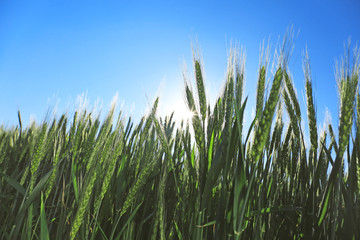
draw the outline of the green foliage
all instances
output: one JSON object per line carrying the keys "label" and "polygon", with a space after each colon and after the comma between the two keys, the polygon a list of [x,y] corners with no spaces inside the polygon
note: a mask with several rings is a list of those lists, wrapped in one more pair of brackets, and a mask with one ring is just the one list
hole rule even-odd
{"label": "green foliage", "polygon": [[[103,121],[84,110],[76,112],[70,121],[66,114],[52,121],[46,121],[39,125],[34,123],[25,128],[18,112],[19,126],[10,128],[0,127],[0,219],[0,239],[233,239],[360,239],[360,158],[360,96],[358,92],[359,70],[358,60],[351,68],[344,64],[338,78],[340,98],[339,134],[337,138],[332,125],[328,123],[327,130],[318,132],[309,61],[306,55],[304,70],[307,108],[309,135],[302,129],[300,106],[286,59],[279,59],[268,96],[266,87],[266,64],[260,66],[256,99],[256,117],[250,121],[248,130],[244,127],[248,97],[243,97],[244,75],[244,57],[235,50],[230,53],[228,68],[223,90],[213,107],[208,104],[201,62],[195,58],[194,69],[197,92],[193,92],[190,82],[185,82],[186,102],[193,115],[190,123],[180,123],[176,129],[172,116],[161,118],[156,115],[159,99],[155,100],[152,111],[135,126],[130,117],[126,123],[121,114],[114,120],[115,105]],[[289,115],[289,123],[283,120],[285,114]],[[288,52],[282,52],[279,56],[288,56]],[[359,52],[354,52],[355,59],[359,58]],[[305,143],[310,141],[309,149]]]}

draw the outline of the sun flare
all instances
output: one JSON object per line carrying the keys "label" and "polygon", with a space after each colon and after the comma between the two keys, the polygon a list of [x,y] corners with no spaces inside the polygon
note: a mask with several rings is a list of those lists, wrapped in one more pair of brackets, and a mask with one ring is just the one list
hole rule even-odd
{"label": "sun flare", "polygon": [[185,122],[190,121],[193,116],[193,112],[191,112],[188,108],[186,104],[182,98],[179,98],[172,102],[167,102],[166,100],[163,104],[163,111],[161,111],[163,116],[170,116],[173,111],[174,113],[173,120],[174,120],[176,124],[180,124],[182,120],[185,124]]}

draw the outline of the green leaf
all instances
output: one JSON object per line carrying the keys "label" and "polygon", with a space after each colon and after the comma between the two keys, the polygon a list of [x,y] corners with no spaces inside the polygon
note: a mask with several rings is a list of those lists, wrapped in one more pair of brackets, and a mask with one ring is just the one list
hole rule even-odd
{"label": "green leaf", "polygon": [[210,142],[208,152],[208,171],[210,170],[212,161],[213,146],[214,144],[214,130],[212,133]]}
{"label": "green leaf", "polygon": [[41,178],[41,179],[35,187],[27,199],[22,205],[20,209],[18,214],[19,216],[23,215],[26,210],[34,201],[38,196],[39,198],[40,193],[43,189],[44,185],[46,184],[48,179],[52,173],[52,172],[54,168],[52,168],[46,175]]}
{"label": "green leaf", "polygon": [[0,176],[2,176],[5,180],[7,182],[20,193],[25,196],[26,190],[23,186],[21,186],[19,182],[18,182],[12,178],[1,172],[0,171]]}
{"label": "green leaf", "polygon": [[183,239],[183,237],[176,222],[174,220],[174,223],[177,234],[178,239],[181,240]]}
{"label": "green leaf", "polygon": [[49,233],[47,223],[46,217],[44,204],[43,197],[43,193],[41,193],[41,206],[40,210],[41,228],[41,232],[40,239],[43,240],[49,240]]}

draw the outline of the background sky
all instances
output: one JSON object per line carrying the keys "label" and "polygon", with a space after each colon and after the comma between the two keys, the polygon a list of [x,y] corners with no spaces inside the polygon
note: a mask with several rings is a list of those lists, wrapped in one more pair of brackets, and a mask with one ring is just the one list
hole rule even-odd
{"label": "background sky", "polygon": [[270,40],[272,53],[280,36],[281,40],[288,26],[292,25],[296,34],[294,51],[289,65],[301,105],[305,110],[304,76],[302,70],[303,53],[307,45],[310,58],[318,118],[319,122],[323,121],[325,110],[329,109],[333,119],[333,124],[337,124],[338,104],[336,81],[334,75],[335,59],[344,55],[344,45],[350,36],[353,44],[360,40],[360,1],[350,0],[326,1],[172,1],[54,1],[11,1],[1,0],[0,6],[0,123],[8,127],[18,124],[17,111],[21,111],[24,126],[29,124],[31,118],[42,122],[49,107],[57,108],[57,116],[65,112],[73,113],[78,97],[86,93],[89,109],[99,102],[104,113],[108,110],[112,98],[118,93],[118,100],[124,112],[138,120],[145,112],[156,96],[160,95],[161,106],[160,113],[165,115],[173,110],[178,111],[177,119],[184,115],[186,109],[183,99],[183,90],[182,67],[185,60],[190,77],[193,78],[192,54],[191,45],[197,41],[201,52],[204,65],[207,92],[212,104],[218,95],[225,76],[228,51],[232,42],[243,46],[246,53],[246,82],[245,95],[249,96],[248,116],[250,116],[256,93],[255,89],[259,63],[259,49],[261,42]]}

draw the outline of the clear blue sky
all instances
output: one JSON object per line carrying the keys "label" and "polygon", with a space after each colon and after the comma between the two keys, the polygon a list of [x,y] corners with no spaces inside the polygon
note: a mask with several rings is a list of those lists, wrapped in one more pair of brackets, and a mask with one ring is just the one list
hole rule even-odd
{"label": "clear blue sky", "polygon": [[103,102],[103,112],[106,112],[113,96],[117,93],[119,101],[124,104],[123,109],[137,118],[144,113],[148,106],[147,95],[151,101],[160,91],[163,113],[179,106],[182,101],[182,62],[186,61],[189,73],[192,78],[192,61],[191,42],[197,39],[202,53],[208,92],[213,100],[217,95],[225,74],[230,39],[245,47],[247,57],[246,66],[246,85],[245,94],[250,96],[251,100],[255,99],[255,88],[259,59],[259,47],[261,42],[270,38],[273,50],[279,36],[283,36],[288,26],[292,24],[296,32],[300,31],[295,43],[295,49],[291,59],[290,66],[301,103],[304,107],[304,79],[302,71],[302,53],[307,45],[309,51],[313,76],[318,117],[322,121],[326,106],[330,111],[335,125],[338,112],[338,105],[336,83],[334,76],[334,60],[344,54],[344,43],[351,37],[353,43],[360,41],[360,2],[355,0],[321,1],[163,1],[14,1],[1,0],[0,8],[0,125],[11,126],[17,124],[17,110],[21,111],[24,123],[28,125],[30,118],[35,117],[37,121],[43,120],[49,106],[57,105],[58,115],[66,111],[71,112],[78,96],[86,92],[91,106],[99,99]]}

